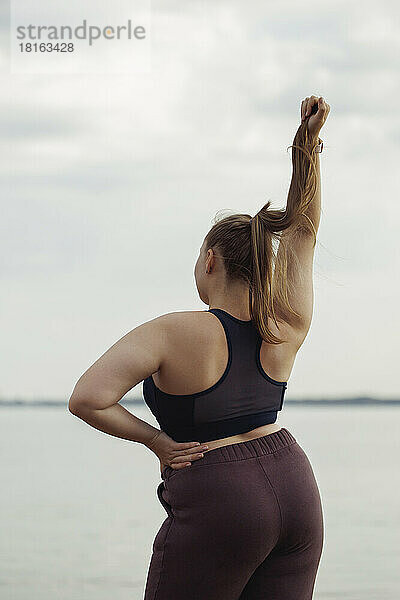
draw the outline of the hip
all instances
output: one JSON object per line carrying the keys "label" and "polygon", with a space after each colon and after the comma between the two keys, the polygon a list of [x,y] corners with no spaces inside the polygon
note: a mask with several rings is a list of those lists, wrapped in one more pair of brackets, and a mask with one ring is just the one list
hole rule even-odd
{"label": "hip", "polygon": [[169,516],[182,518],[186,523],[194,519],[206,519],[209,526],[218,526],[219,519],[229,523],[240,515],[241,519],[252,522],[261,516],[267,518],[274,510],[278,518],[281,510],[283,519],[291,531],[297,530],[299,518],[299,507],[302,507],[302,524],[310,528],[321,530],[322,518],[322,508],[319,490],[311,464],[306,454],[292,434],[284,427],[274,432],[242,442],[225,445],[205,453],[203,459],[193,462],[191,466],[184,469],[175,470],[168,466],[162,472],[162,481],[158,487],[158,496]]}

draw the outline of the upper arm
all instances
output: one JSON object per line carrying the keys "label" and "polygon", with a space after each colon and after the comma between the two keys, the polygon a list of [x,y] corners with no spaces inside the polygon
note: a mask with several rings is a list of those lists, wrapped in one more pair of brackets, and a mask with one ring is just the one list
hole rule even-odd
{"label": "upper arm", "polygon": [[299,227],[294,230],[289,229],[283,233],[283,243],[280,243],[278,250],[278,261],[280,257],[280,253],[286,252],[287,268],[287,289],[288,299],[291,307],[298,313],[299,317],[292,315],[283,315],[284,319],[289,323],[299,345],[303,342],[310,327],[312,318],[314,297],[313,286],[313,265],[315,245],[312,233],[304,228]]}
{"label": "upper arm", "polygon": [[163,315],[136,327],[125,335],[115,343],[102,355],[94,363],[78,380],[69,401],[70,410],[83,405],[96,409],[102,409],[117,403],[127,392],[147,377],[158,370],[165,356],[168,315]]}

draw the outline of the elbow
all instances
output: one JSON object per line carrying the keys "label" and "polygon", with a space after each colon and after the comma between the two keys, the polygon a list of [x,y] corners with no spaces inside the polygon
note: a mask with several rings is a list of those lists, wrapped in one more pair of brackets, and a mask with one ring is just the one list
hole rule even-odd
{"label": "elbow", "polygon": [[81,413],[83,404],[79,398],[73,394],[70,398],[68,404],[68,408],[69,412],[78,417],[80,413]]}
{"label": "elbow", "polygon": [[71,413],[76,416],[80,416],[84,410],[90,408],[90,401],[88,401],[88,397],[87,393],[83,393],[82,388],[75,385],[74,389],[69,399],[68,408]]}
{"label": "elbow", "polygon": [[68,402],[68,406],[69,412],[78,417],[82,418],[89,413],[98,409],[89,401],[85,398],[80,397],[76,395],[72,395]]}
{"label": "elbow", "polygon": [[82,417],[82,415],[105,409],[115,403],[115,400],[109,401],[101,396],[90,393],[86,390],[74,390],[68,402],[68,408],[70,412],[76,416]]}
{"label": "elbow", "polygon": [[76,383],[74,387],[68,403],[68,408],[71,413],[76,416],[81,416],[81,414],[89,409],[95,408],[94,403],[93,391],[85,382],[82,376]]}
{"label": "elbow", "polygon": [[68,408],[71,413],[77,416],[81,417],[90,413],[108,408],[120,400],[115,398],[115,396],[106,390],[105,391],[103,385],[101,390],[100,385],[96,382],[85,379],[81,377],[75,385],[68,403]]}

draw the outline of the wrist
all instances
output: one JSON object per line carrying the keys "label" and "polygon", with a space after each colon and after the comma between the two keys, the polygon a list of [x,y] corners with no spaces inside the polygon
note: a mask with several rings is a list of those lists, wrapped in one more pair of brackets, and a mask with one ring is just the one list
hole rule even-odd
{"label": "wrist", "polygon": [[319,135],[308,136],[305,146],[313,152],[319,153],[322,152],[323,145],[323,141],[319,136]]}
{"label": "wrist", "polygon": [[154,445],[154,444],[162,432],[162,430],[158,430],[154,428],[154,431],[151,435],[147,440],[143,441],[143,444],[149,448],[149,449],[153,449]]}
{"label": "wrist", "polygon": [[314,147],[315,154],[316,153],[321,153],[323,149],[323,143],[322,139],[318,137],[317,141],[316,142],[313,147]]}

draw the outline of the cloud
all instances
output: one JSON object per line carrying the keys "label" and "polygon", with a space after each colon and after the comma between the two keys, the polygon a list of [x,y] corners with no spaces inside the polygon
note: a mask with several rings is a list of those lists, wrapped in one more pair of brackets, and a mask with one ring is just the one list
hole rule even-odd
{"label": "cloud", "polygon": [[[315,342],[308,342],[307,370],[320,355],[320,335],[332,336],[332,319],[338,319],[338,334],[329,346],[330,357],[339,372],[349,366],[343,355],[344,334],[352,336],[352,347],[357,360],[357,378],[349,375],[345,384],[331,377],[328,386],[333,394],[358,391],[359,379],[370,370],[361,360],[367,344],[382,338],[379,317],[383,291],[390,286],[391,298],[385,297],[385,312],[394,305],[400,289],[393,275],[398,269],[396,224],[399,220],[397,160],[399,144],[399,121],[395,107],[398,95],[398,4],[389,2],[378,5],[341,2],[322,2],[316,8],[289,1],[276,3],[231,1],[152,3],[152,73],[138,76],[18,76],[2,71],[2,94],[0,100],[0,172],[3,181],[2,272],[6,321],[1,328],[5,370],[0,395],[58,396],[67,394],[77,373],[134,324],[171,310],[203,308],[194,288],[193,267],[199,247],[216,211],[227,208],[254,214],[268,198],[281,207],[285,202],[291,176],[290,146],[299,123],[300,101],[314,92],[325,96],[332,108],[322,136],[326,145],[321,159],[323,207],[314,278],[321,304],[316,304]],[[395,340],[390,336],[375,358],[376,380],[369,379],[367,393],[393,393],[386,374],[394,367]],[[326,375],[306,378],[299,369],[293,376],[298,395],[326,392]],[[6,18],[3,6],[0,21],[4,35]],[[349,315],[345,328],[340,327],[342,314]],[[25,377],[14,376],[17,362]],[[372,14],[376,30],[367,23]]]}

